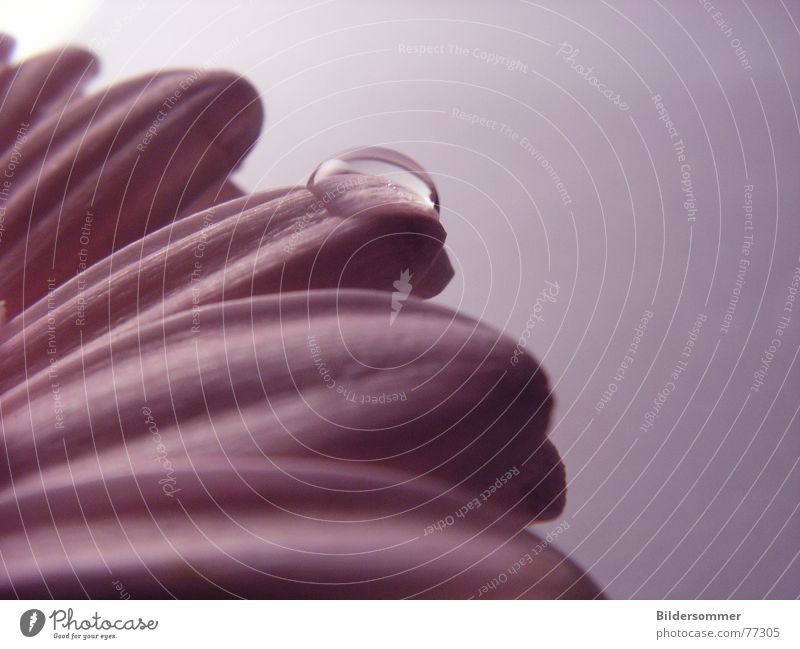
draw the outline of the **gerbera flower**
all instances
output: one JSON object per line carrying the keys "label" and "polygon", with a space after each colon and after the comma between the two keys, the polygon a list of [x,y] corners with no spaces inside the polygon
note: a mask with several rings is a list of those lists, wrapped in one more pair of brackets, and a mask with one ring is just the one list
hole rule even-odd
{"label": "gerbera flower", "polygon": [[[66,49],[2,68],[4,163],[12,171],[1,206],[0,291],[8,319],[0,330],[0,593],[6,597],[117,597],[121,584],[131,597],[595,597],[599,591],[574,564],[528,530],[531,522],[555,518],[563,508],[566,488],[563,466],[546,432],[553,400],[544,373],[531,355],[517,357],[513,340],[478,322],[422,300],[440,292],[451,276],[433,181],[411,158],[379,148],[355,150],[321,164],[304,186],[243,195],[228,178],[257,138],[263,116],[257,94],[246,81],[225,72],[170,71],[152,74],[85,96],[82,87],[97,65],[86,51]],[[16,123],[26,123],[24,132],[9,136]]]}

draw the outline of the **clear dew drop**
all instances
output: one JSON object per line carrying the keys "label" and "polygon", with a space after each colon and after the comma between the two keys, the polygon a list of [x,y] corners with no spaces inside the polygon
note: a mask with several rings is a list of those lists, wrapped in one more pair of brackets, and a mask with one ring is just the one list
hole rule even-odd
{"label": "clear dew drop", "polygon": [[389,187],[397,190],[397,184],[413,192],[422,200],[427,202],[439,212],[439,198],[434,182],[426,171],[413,159],[394,150],[382,147],[366,147],[349,151],[322,162],[310,176],[307,185],[308,189],[313,192],[317,182],[338,175],[357,174],[381,176],[386,179]]}

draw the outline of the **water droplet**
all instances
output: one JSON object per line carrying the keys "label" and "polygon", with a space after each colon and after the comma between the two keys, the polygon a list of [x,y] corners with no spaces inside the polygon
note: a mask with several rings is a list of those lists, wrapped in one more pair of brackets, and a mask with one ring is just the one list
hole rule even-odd
{"label": "water droplet", "polygon": [[439,198],[434,182],[426,171],[413,159],[392,149],[381,147],[366,147],[348,151],[321,163],[310,176],[307,185],[309,190],[314,191],[314,187],[317,182],[337,175],[356,174],[380,176],[387,179],[388,188],[397,189],[398,184],[413,192],[439,212]]}

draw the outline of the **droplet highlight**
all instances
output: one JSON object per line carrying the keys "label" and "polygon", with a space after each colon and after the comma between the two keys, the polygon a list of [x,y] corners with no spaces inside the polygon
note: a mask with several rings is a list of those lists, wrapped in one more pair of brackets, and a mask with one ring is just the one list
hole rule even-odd
{"label": "droplet highlight", "polygon": [[309,178],[307,188],[313,192],[316,183],[338,175],[357,174],[379,176],[386,179],[390,188],[399,185],[412,192],[439,212],[439,198],[435,184],[427,172],[413,159],[395,150],[383,147],[365,147],[346,152],[323,162],[316,168]]}

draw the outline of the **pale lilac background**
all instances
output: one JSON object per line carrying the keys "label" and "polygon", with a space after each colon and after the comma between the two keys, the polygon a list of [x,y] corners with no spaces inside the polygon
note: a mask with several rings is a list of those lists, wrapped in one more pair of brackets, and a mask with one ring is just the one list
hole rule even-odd
{"label": "pale lilac background", "polygon": [[[248,189],[301,182],[320,159],[356,144],[386,144],[418,158],[438,181],[457,278],[438,300],[487,321],[517,338],[546,279],[559,282],[559,301],[546,305],[531,344],[555,383],[558,405],[552,436],[562,451],[570,477],[567,529],[555,544],[589,569],[610,596],[621,598],[794,598],[800,594],[798,426],[800,304],[759,393],[750,392],[752,376],[773,335],[800,251],[800,122],[794,105],[800,98],[800,5],[796,2],[715,1],[710,14],[696,1],[528,2],[156,2],[55,5],[46,29],[25,9],[8,10],[5,28],[22,38],[21,55],[69,39],[92,46],[104,61],[102,84],[152,68],[200,65],[238,69],[263,92],[268,117],[264,135],[237,178]],[[660,93],[686,145],[699,214],[691,228],[681,204],[680,169],[650,95]],[[720,322],[735,284],[743,232],[743,184],[754,184],[754,244],[740,299],[729,333],[720,334]],[[699,312],[709,316],[688,367],[648,433],[638,430],[645,411],[667,380]],[[537,147],[559,175],[574,202],[565,208],[547,173],[519,144],[499,131],[454,119],[453,107],[506,124]],[[622,359],[641,314],[650,307],[655,313],[635,360],[608,406],[597,415],[594,406]],[[574,61],[588,67],[631,106],[620,112],[555,54],[562,41],[581,51]],[[524,71],[511,71],[472,56],[475,48],[521,61]],[[400,52],[404,45],[445,45],[446,54],[411,55]],[[739,38],[753,70],[742,69],[729,39]],[[734,33],[727,37],[712,18],[719,10]],[[466,48],[467,56],[449,54],[449,45]],[[559,522],[539,526],[544,535]]]}

